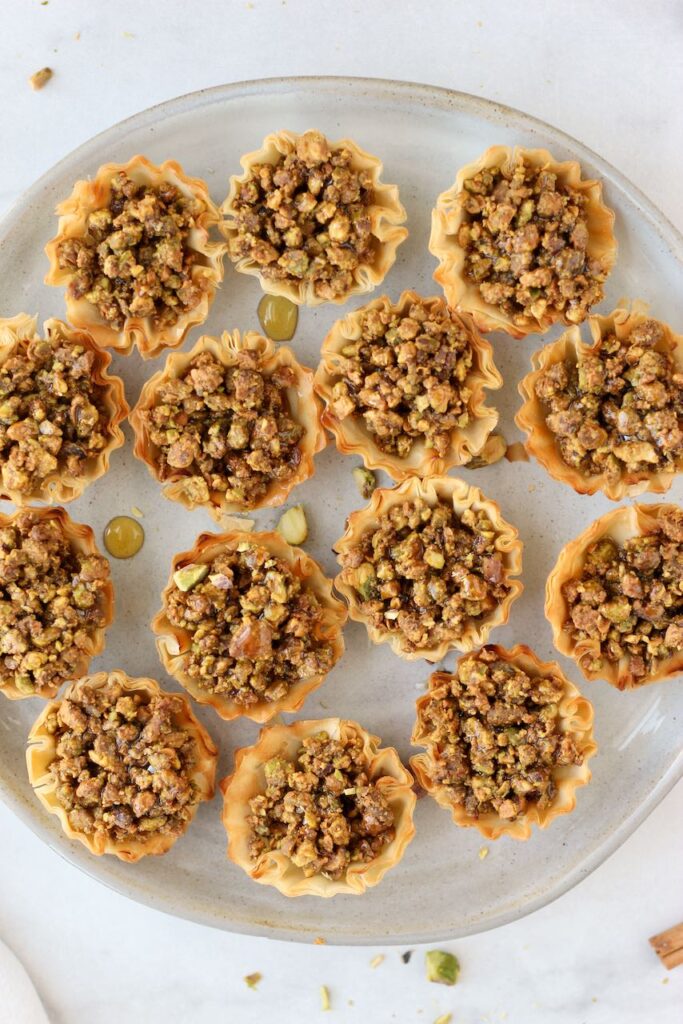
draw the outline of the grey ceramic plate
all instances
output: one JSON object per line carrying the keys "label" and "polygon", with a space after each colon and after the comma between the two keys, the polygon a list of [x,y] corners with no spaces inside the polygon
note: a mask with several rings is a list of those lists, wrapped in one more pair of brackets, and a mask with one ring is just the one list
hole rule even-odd
{"label": "grey ceramic plate", "polygon": [[[230,930],[308,941],[319,935],[334,943],[414,942],[459,936],[503,924],[543,905],[577,883],[619,846],[671,787],[682,771],[680,714],[683,709],[681,679],[622,694],[602,683],[583,685],[571,661],[562,666],[595,702],[598,745],[591,785],[579,792],[577,809],[525,843],[492,842],[487,860],[478,859],[481,838],[474,830],[458,830],[430,798],[419,800],[416,817],[417,834],[401,864],[363,898],[288,899],[255,883],[227,860],[218,798],[201,809],[190,830],[168,855],[128,866],[111,857],[97,859],[63,838],[55,819],[43,813],[26,780],[24,739],[42,704],[36,700],[0,704],[0,794],[48,845],[79,867],[125,895],[176,915]],[[425,86],[369,80],[293,79],[235,84],[184,97],[149,110],[105,132],[70,155],[32,187],[7,215],[0,230],[0,313],[39,312],[42,317],[63,315],[62,294],[41,284],[47,266],[42,247],[55,230],[54,207],[77,179],[94,173],[100,164],[143,152],[153,160],[178,159],[190,174],[206,178],[215,201],[221,202],[241,154],[254,149],[271,130],[319,128],[333,138],[348,135],[385,160],[385,180],[399,183],[412,231],[383,287],[395,298],[405,286],[432,295],[434,261],[427,250],[431,209],[436,195],[451,183],[458,168],[494,143],[546,146],[560,159],[579,158],[587,175],[603,178],[607,203],[616,210],[620,257],[601,310],[607,311],[622,294],[648,299],[655,314],[681,328],[683,240],[652,204],[615,170],[576,141],[521,113],[466,95]],[[131,674],[151,675],[174,687],[162,671],[147,624],[156,610],[173,552],[189,547],[197,533],[212,526],[208,517],[166,501],[142,464],[133,458],[129,431],[127,448],[114,453],[111,471],[68,508],[74,518],[91,524],[99,535],[111,515],[141,507],[147,536],[143,552],[131,561],[113,563],[117,612],[105,652],[93,665],[94,669],[124,668]],[[537,464],[502,464],[463,474],[501,504],[504,515],[517,525],[525,543],[524,594],[513,607],[510,623],[492,636],[502,643],[528,642],[542,658],[553,657],[550,629],[543,616],[543,584],[561,546],[611,506],[602,498],[581,497],[550,479]],[[371,647],[363,626],[348,624],[346,655],[301,712],[306,718],[336,714],[357,719],[408,757],[415,699],[430,673],[426,664],[399,661],[386,646]],[[295,492],[308,511],[312,529],[307,548],[331,574],[336,569],[330,546],[342,533],[346,514],[361,504],[350,474],[356,460],[342,458],[331,444],[317,459],[317,475]],[[258,283],[229,266],[206,328],[212,334],[226,328],[257,328]],[[492,398],[501,411],[501,429],[509,441],[519,438],[512,419],[519,402],[516,386],[540,340],[515,341],[499,334],[492,338],[506,387]],[[324,335],[340,309],[303,310],[293,346],[303,361],[314,367]],[[229,772],[234,748],[254,740],[258,728],[250,723],[223,723],[207,708],[197,712],[221,747],[220,776]],[[134,355],[113,360],[132,405],[144,381],[163,361],[144,364]],[[274,512],[256,515],[259,528],[275,523]],[[680,482],[670,498],[681,501]]]}

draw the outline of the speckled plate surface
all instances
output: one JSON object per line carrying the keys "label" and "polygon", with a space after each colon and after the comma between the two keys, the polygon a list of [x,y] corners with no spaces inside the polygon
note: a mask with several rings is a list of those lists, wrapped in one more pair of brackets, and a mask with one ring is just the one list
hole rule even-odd
{"label": "speckled plate surface", "polygon": [[[43,702],[0,700],[0,794],[26,824],[59,854],[104,883],[130,897],[173,914],[230,930],[309,942],[319,936],[332,943],[416,942],[463,935],[506,923],[545,904],[585,877],[633,831],[683,772],[680,723],[683,701],[681,678],[624,694],[603,683],[584,684],[573,663],[558,656],[563,668],[595,704],[599,755],[593,760],[593,783],[579,792],[576,810],[524,844],[500,839],[484,861],[477,856],[482,840],[474,830],[462,830],[428,797],[417,802],[416,837],[399,866],[365,896],[291,900],[253,882],[227,859],[218,798],[202,807],[191,828],[168,855],[128,866],[111,857],[97,859],[64,838],[55,819],[45,814],[28,786],[24,758],[25,737]],[[355,79],[284,79],[231,85],[187,96],[147,111],[101,134],[62,161],[15,204],[0,226],[0,315],[37,311],[43,317],[63,315],[63,295],[41,284],[47,267],[42,247],[55,231],[54,205],[70,193],[74,180],[94,173],[100,164],[141,152],[158,162],[171,157],[208,182],[213,198],[221,203],[243,152],[255,149],[270,130],[318,128],[333,138],[348,135],[385,161],[384,180],[399,183],[411,233],[383,287],[394,299],[408,286],[426,295],[437,293],[431,276],[436,263],[427,250],[431,210],[436,196],[453,181],[457,169],[494,143],[547,146],[558,159],[578,158],[587,174],[604,179],[606,202],[616,210],[619,256],[601,312],[609,310],[623,294],[648,300],[653,314],[683,329],[683,239],[649,201],[620,174],[576,141],[524,114],[463,94],[425,86]],[[173,553],[190,547],[199,531],[213,528],[208,516],[166,501],[144,466],[133,458],[130,431],[126,426],[127,447],[114,453],[110,472],[67,508],[74,519],[89,523],[99,536],[110,517],[138,506],[144,513],[145,547],[132,561],[112,562],[117,611],[104,654],[93,662],[93,670],[122,668],[132,675],[152,675],[171,689],[176,686],[162,671],[148,623],[157,609]],[[501,644],[529,643],[543,659],[554,657],[550,628],[543,616],[543,585],[561,546],[613,505],[601,497],[582,497],[550,479],[536,463],[503,463],[462,475],[500,503],[504,516],[517,525],[525,544],[523,596],[514,604],[509,623],[491,636]],[[372,647],[362,626],[348,623],[345,656],[298,717],[352,717],[409,756],[415,700],[431,671],[425,663],[400,661],[385,645]],[[305,547],[331,575],[336,569],[330,546],[342,534],[346,515],[361,504],[350,473],[357,460],[341,458],[332,444],[317,459],[317,475],[294,492],[310,514],[311,536]],[[495,358],[506,384],[491,400],[501,411],[501,429],[509,442],[520,438],[512,419],[520,401],[516,387],[541,339],[534,336],[520,342],[494,333]],[[256,279],[237,274],[229,264],[205,330],[258,329],[256,307],[261,294]],[[358,297],[344,306],[302,310],[293,347],[303,362],[315,367],[322,339],[336,316],[363,303]],[[234,748],[253,741],[258,727],[248,722],[223,723],[206,707],[196,711],[222,749],[218,777],[229,773]],[[129,403],[134,404],[144,380],[163,363],[163,357],[145,364],[135,355],[114,358],[113,371],[124,377]],[[259,528],[273,526],[277,512],[256,513]],[[670,499],[681,502],[681,480],[670,491]],[[189,347],[201,332],[195,329],[186,342]]]}

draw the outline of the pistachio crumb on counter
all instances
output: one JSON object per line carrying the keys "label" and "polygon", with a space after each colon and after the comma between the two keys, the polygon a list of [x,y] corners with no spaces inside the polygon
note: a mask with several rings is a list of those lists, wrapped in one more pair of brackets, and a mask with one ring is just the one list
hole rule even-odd
{"label": "pistachio crumb on counter", "polygon": [[371,497],[377,486],[377,481],[374,473],[363,467],[354,467],[352,471],[353,477],[361,497],[367,500]]}
{"label": "pistachio crumb on counter", "polygon": [[298,545],[304,542],[308,536],[308,526],[305,513],[302,505],[298,505],[290,508],[282,515],[277,525],[277,532],[280,533],[289,544]]}
{"label": "pistachio crumb on counter", "polygon": [[453,954],[439,950],[430,950],[425,953],[425,959],[427,975],[427,979],[431,982],[439,983],[451,986],[456,984],[460,968],[459,961]]}
{"label": "pistachio crumb on counter", "polygon": [[29,77],[28,81],[34,91],[41,90],[53,76],[52,68],[44,67]]}
{"label": "pistachio crumb on counter", "polygon": [[488,856],[489,852],[489,847],[483,846],[478,850],[478,855],[479,859],[483,861]]}
{"label": "pistachio crumb on counter", "polygon": [[324,1011],[329,1011],[331,1008],[330,995],[327,986],[323,985],[320,987],[321,1009]]}
{"label": "pistachio crumb on counter", "polygon": [[370,967],[375,968],[381,965],[385,958],[384,954],[379,954],[372,959],[371,959],[370,963]]}
{"label": "pistachio crumb on counter", "polygon": [[254,972],[250,974],[245,976],[244,980],[250,989],[255,990],[262,979],[263,975],[259,972]]}
{"label": "pistachio crumb on counter", "polygon": [[451,1024],[453,1018],[452,1014],[449,1012],[439,1016],[439,1017],[435,1019],[434,1024]]}

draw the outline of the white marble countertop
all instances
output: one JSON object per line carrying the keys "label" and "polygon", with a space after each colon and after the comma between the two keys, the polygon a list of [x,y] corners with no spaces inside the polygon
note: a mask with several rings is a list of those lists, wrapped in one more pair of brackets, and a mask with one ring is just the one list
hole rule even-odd
{"label": "white marble countertop", "polygon": [[[683,230],[683,195],[679,186],[683,130],[677,98],[683,90],[683,16],[677,0],[602,0],[576,0],[562,8],[537,0],[512,5],[503,0],[369,0],[224,0],[94,3],[84,0],[4,0],[0,60],[4,152],[0,168],[0,209],[69,150],[112,123],[171,96],[227,81],[286,74],[349,74],[426,81],[475,93],[521,108],[575,135],[626,173]],[[328,985],[333,1001],[329,1021],[428,1022],[450,1011],[455,1024],[680,1024],[683,1001],[683,969],[666,974],[647,944],[647,937],[683,918],[683,784],[679,784],[634,836],[585,882],[544,910],[499,930],[451,944],[462,964],[461,980],[454,990],[426,983],[421,949],[404,965],[398,950],[303,947],[216,932],[140,907],[107,890],[63,862],[0,806],[0,937],[12,947],[31,974],[54,1024],[112,1024],[122,1019],[153,1024],[320,1019],[319,985]],[[54,68],[54,78],[41,93],[30,91],[26,78],[45,64]],[[257,970],[264,976],[256,992],[248,989],[242,977]],[[369,960],[383,951],[385,960],[373,970]]]}

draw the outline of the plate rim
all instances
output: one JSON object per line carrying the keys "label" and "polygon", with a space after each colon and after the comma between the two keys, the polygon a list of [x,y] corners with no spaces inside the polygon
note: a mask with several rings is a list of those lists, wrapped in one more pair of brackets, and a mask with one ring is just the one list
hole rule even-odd
{"label": "plate rim", "polygon": [[[536,131],[573,151],[582,163],[592,165],[602,174],[612,179],[655,228],[679,262],[683,262],[683,234],[643,191],[612,164],[570,134],[516,108],[463,91],[417,82],[357,76],[311,76],[268,77],[221,84],[169,98],[110,125],[63,156],[16,198],[0,219],[0,241],[22,213],[50,186],[55,175],[77,162],[85,162],[109,137],[142,129],[166,116],[187,113],[192,107],[261,94],[316,88],[362,94],[370,90],[387,90],[414,103],[421,98],[427,107],[444,106],[481,116],[488,121],[499,119],[522,124],[526,130]],[[522,918],[554,902],[602,865],[652,812],[683,775],[683,748],[649,795],[597,848],[546,892],[520,906],[513,906],[485,922],[438,930],[425,939],[424,933],[410,933],[396,937],[380,933],[324,938],[328,945],[403,945],[448,940],[492,930]],[[82,861],[71,844],[61,848],[41,830],[41,817],[0,773],[0,799],[48,848],[101,885],[141,904],[173,916],[234,933],[307,943],[314,941],[314,931],[273,925],[265,920],[252,923],[229,921],[219,913],[212,915],[191,905],[173,905],[172,896],[160,898],[132,876],[129,883],[116,884],[95,871],[96,862]]]}

